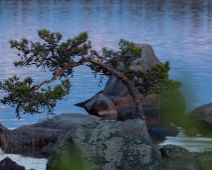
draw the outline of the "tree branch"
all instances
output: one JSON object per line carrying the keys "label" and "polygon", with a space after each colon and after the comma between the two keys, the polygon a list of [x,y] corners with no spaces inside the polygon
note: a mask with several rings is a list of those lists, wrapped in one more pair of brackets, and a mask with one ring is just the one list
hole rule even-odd
{"label": "tree branch", "polygon": [[71,64],[67,64],[64,66],[63,67],[61,70],[58,70],[60,66],[60,62],[58,59],[57,64],[57,65],[53,74],[53,75],[52,79],[43,81],[43,82],[39,84],[32,87],[31,90],[35,91],[42,87],[44,84],[47,84],[52,82],[56,80],[58,76],[62,75],[65,71],[67,68],[72,67],[76,67],[80,65],[82,65],[86,62],[84,61],[75,62]]}
{"label": "tree branch", "polygon": [[89,62],[98,66],[104,69],[113,74],[119,79],[124,81],[128,81],[128,78],[123,74],[110,67],[109,67],[105,64],[97,60],[93,59],[91,58],[93,57],[87,56],[89,57],[85,57],[81,59],[82,61]]}
{"label": "tree branch", "polygon": [[119,56],[113,56],[112,58],[108,59],[105,57],[99,55],[95,50],[92,50],[90,51],[92,55],[94,55],[99,59],[103,61],[104,60],[107,62],[109,62],[114,59],[121,57]]}

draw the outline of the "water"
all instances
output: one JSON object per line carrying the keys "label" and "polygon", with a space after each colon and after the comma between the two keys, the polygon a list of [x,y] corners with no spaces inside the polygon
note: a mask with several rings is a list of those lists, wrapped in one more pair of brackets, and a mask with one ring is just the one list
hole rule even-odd
{"label": "water", "polygon": [[[212,66],[212,0],[191,0],[187,1],[181,0],[118,0],[114,1],[110,0],[43,0],[0,0],[0,7],[0,80],[3,80],[10,76],[16,74],[21,77],[33,76],[37,82],[50,78],[50,74],[40,72],[34,68],[14,68],[12,64],[17,59],[16,55],[17,51],[11,49],[7,40],[14,39],[19,40],[23,37],[38,41],[37,30],[46,29],[62,33],[65,39],[76,36],[80,32],[87,31],[92,42],[93,49],[100,51],[102,47],[106,46],[112,49],[118,49],[117,41],[121,38],[139,43],[148,43],[152,46],[158,58],[163,62],[169,60],[171,64],[170,78],[183,82],[183,87],[180,89],[184,95],[187,105],[186,112],[204,104],[212,102],[211,80]],[[67,101],[59,102],[55,110],[55,114],[68,113],[66,112],[87,114],[84,109],[74,106],[75,103],[81,102],[91,97],[105,86],[97,87],[99,79],[94,79],[90,70],[85,67],[76,68],[75,76],[71,81],[74,85]],[[22,119],[18,121],[15,116],[14,109],[0,104],[0,122],[5,126],[9,128],[15,128],[21,125],[33,123],[46,116],[45,114],[33,116],[29,115],[21,115]],[[1,91],[0,96],[5,95]],[[196,146],[201,148],[201,145]]]}
{"label": "water", "polygon": [[[76,36],[80,32],[87,31],[92,42],[93,48],[99,51],[106,46],[113,49],[118,49],[117,41],[121,38],[139,43],[147,43],[152,45],[158,58],[162,61],[170,60],[171,65],[170,78],[182,81],[183,85],[181,89],[187,102],[187,107],[186,112],[191,110],[201,105],[212,102],[211,96],[212,92],[210,89],[212,81],[210,77],[212,70],[211,64],[212,56],[212,50],[211,46],[212,42],[212,0],[190,0],[192,1],[166,0],[161,1],[153,0],[149,1],[145,0],[135,0],[131,1],[125,0],[119,1],[98,1],[50,0],[43,1],[35,0],[28,1],[24,0],[17,1],[13,0],[0,0],[0,54],[1,58],[0,65],[0,80],[3,80],[10,76],[16,74],[21,77],[33,76],[37,82],[51,77],[51,74],[40,72],[34,68],[14,68],[12,64],[17,58],[17,51],[11,49],[7,40],[14,39],[19,40],[24,37],[37,41],[39,39],[37,35],[37,30],[44,29],[48,29],[52,31],[60,31],[65,39]],[[68,101],[60,101],[55,110],[56,115],[66,112],[86,113],[83,109],[75,106],[73,104],[86,100],[102,89],[97,86],[99,79],[94,79],[90,70],[85,67],[76,68],[75,76],[71,81],[73,85]],[[14,128],[22,124],[36,122],[38,116],[29,116],[23,115],[21,120],[17,121],[14,113],[14,109],[0,105],[0,112],[1,123],[9,128]],[[1,96],[5,95],[1,92]]]}
{"label": "water", "polygon": [[202,135],[198,134],[197,137],[189,137],[185,135],[184,130],[180,127],[178,127],[179,131],[180,131],[176,138],[175,137],[167,136],[165,141],[159,144],[159,148],[160,148],[165,145],[169,144],[178,145],[187,149],[191,152],[200,152],[208,150],[212,150],[212,140],[211,138],[203,137],[199,137]]}
{"label": "water", "polygon": [[7,157],[8,157],[21,166],[24,166],[26,170],[34,169],[39,170],[45,170],[46,168],[45,166],[47,162],[47,159],[37,158],[28,157],[24,157],[20,155],[14,154],[7,154],[3,153],[3,152],[0,148],[0,160],[2,160],[6,158]]}

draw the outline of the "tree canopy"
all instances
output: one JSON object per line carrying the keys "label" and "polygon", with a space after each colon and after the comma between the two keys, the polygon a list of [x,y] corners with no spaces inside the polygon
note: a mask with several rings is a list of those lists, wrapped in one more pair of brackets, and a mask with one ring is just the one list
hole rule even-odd
{"label": "tree canopy", "polygon": [[[22,80],[15,75],[2,82],[0,80],[0,89],[4,90],[7,94],[0,101],[4,104],[15,108],[16,116],[20,119],[20,113],[39,114],[45,111],[50,114],[53,114],[54,108],[58,100],[61,100],[69,94],[71,86],[70,79],[74,76],[73,68],[84,64],[92,69],[95,76],[98,72],[102,76],[107,76],[114,75],[126,85],[134,101],[137,108],[137,112],[138,116],[143,117],[143,111],[138,96],[138,92],[142,93],[145,96],[150,93],[165,94],[173,90],[177,89],[181,86],[180,82],[169,79],[168,72],[170,69],[169,62],[155,64],[151,69],[144,72],[140,70],[136,71],[131,69],[130,66],[131,62],[136,58],[141,56],[142,49],[138,47],[132,42],[121,39],[119,42],[119,50],[116,51],[107,49],[106,47],[102,48],[102,52],[100,53],[92,49],[91,43],[88,39],[88,32],[83,32],[74,38],[70,38],[63,42],[61,42],[63,36],[58,32],[51,32],[48,30],[39,30],[38,35],[42,41],[36,42],[24,38],[20,41],[14,40],[9,41],[11,48],[16,48],[19,52],[18,54],[19,60],[13,63],[15,67],[29,67],[34,65],[46,74],[45,71],[48,70],[52,73],[52,78],[48,80],[45,80],[38,84],[34,83],[33,77],[28,77]],[[49,84],[58,79],[62,82],[53,87]],[[121,62],[125,67],[119,67]]]}

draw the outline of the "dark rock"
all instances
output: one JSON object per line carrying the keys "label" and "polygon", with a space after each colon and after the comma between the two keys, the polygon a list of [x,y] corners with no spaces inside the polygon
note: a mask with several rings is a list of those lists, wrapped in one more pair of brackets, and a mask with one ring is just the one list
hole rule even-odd
{"label": "dark rock", "polygon": [[8,157],[6,157],[6,158],[0,161],[0,170],[25,170],[25,167],[23,166],[18,165],[17,163],[13,161]]}
{"label": "dark rock", "polygon": [[163,158],[169,158],[173,159],[185,157],[190,155],[190,152],[186,149],[177,145],[174,145],[170,144],[168,145],[164,145],[160,150]]}
{"label": "dark rock", "polygon": [[199,133],[203,135],[204,136],[206,136],[211,133],[212,125],[212,103],[208,104],[206,104],[197,108],[190,112],[191,113],[186,114],[187,122],[186,126],[184,127],[186,131],[186,134],[188,134],[192,133],[193,136],[194,134],[193,133]]}
{"label": "dark rock", "polygon": [[161,159],[160,154],[157,148],[152,143],[146,133],[145,123],[141,120],[137,119],[135,120],[119,121],[103,120],[97,121],[91,124],[82,125],[76,126],[69,131],[61,138],[58,141],[55,145],[52,155],[49,157],[46,170],[57,170],[64,169],[62,170],[78,169],[82,170],[84,169],[95,170],[93,169],[106,170],[127,170],[132,169],[138,170],[142,169],[149,170],[157,170],[161,169]]}
{"label": "dark rock", "polygon": [[176,126],[168,124],[164,125],[160,124],[156,124],[148,128],[148,131],[153,143],[156,144],[158,144],[165,141],[166,140],[166,136],[177,136],[179,132],[179,130]]}
{"label": "dark rock", "polygon": [[56,116],[51,119],[47,120],[46,122],[38,123],[31,125],[22,126],[16,129],[12,130],[5,130],[4,133],[0,133],[0,146],[4,152],[5,153],[10,153],[21,154],[25,156],[43,157],[45,155],[41,155],[40,152],[42,148],[52,143],[54,144],[57,140],[69,130],[75,126],[81,124],[83,124],[95,121],[100,119],[99,117],[91,116],[93,115],[74,114],[70,114],[66,113],[68,114],[63,114]]}
{"label": "dark rock", "polygon": [[162,136],[177,136],[179,132],[179,130],[176,126],[170,125],[166,125],[156,124],[148,128],[148,131],[151,137],[151,135]]}
{"label": "dark rock", "polygon": [[162,148],[160,149],[162,157],[163,157],[163,170],[211,170],[212,164],[212,151],[207,151],[198,153],[196,152],[190,152],[186,149],[176,145],[166,145]]}
{"label": "dark rock", "polygon": [[44,155],[49,156],[52,154],[54,145],[53,143],[49,143],[48,145],[44,147],[40,150],[42,154],[46,154]]}
{"label": "dark rock", "polygon": [[85,104],[85,108],[88,112],[92,112],[92,115],[98,116],[105,119],[112,120],[116,120],[118,116],[117,113],[115,106],[112,101],[108,99],[108,98],[101,94],[98,94],[96,95],[86,103]]}

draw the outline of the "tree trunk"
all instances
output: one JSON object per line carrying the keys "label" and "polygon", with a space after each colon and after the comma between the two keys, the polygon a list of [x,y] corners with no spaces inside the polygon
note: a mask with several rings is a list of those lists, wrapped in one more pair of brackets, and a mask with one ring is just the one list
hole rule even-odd
{"label": "tree trunk", "polygon": [[135,86],[133,82],[128,79],[124,74],[118,71],[113,68],[112,68],[101,62],[90,57],[84,57],[86,58],[82,58],[80,62],[84,63],[85,62],[89,62],[102,68],[106,70],[115,76],[116,76],[116,78],[120,80],[124,83],[128,90],[134,102],[136,109],[136,117],[142,120],[143,121],[145,121],[145,117],[142,106],[140,101],[138,87]]}
{"label": "tree trunk", "polygon": [[132,81],[128,80],[127,81],[123,80],[122,81],[125,85],[127,87],[128,91],[130,94],[134,102],[136,109],[136,117],[137,117],[145,121],[145,118],[142,105],[140,101],[138,87],[134,86],[134,83]]}
{"label": "tree trunk", "polygon": [[142,120],[140,121],[145,122],[145,123],[140,123],[143,125],[141,130],[144,136],[145,136],[149,139],[151,139],[148,133],[148,129],[147,128],[145,120],[145,116],[144,114],[142,105],[140,101],[138,87],[134,86],[134,83],[131,81],[129,80],[125,81],[127,80],[122,80],[122,81],[125,85],[127,87],[128,91],[130,94],[134,102],[136,109],[136,115],[137,119]]}

